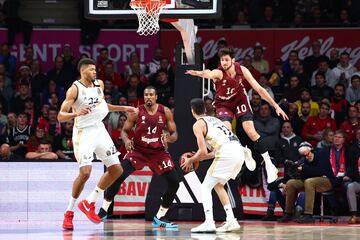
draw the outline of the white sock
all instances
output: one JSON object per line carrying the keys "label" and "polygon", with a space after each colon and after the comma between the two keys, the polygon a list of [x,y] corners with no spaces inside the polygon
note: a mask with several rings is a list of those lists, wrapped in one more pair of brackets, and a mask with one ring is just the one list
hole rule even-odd
{"label": "white sock", "polygon": [[66,211],[74,211],[73,208],[74,210],[74,206],[77,199],[76,199],[71,196],[69,200],[69,203],[67,208]]}
{"label": "white sock", "polygon": [[159,219],[164,216],[165,216],[169,208],[165,208],[162,206],[161,205],[156,215],[157,218]]}
{"label": "white sock", "polygon": [[234,219],[235,218],[233,212],[231,205],[232,204],[228,204],[224,206],[224,208],[226,215],[226,221],[230,221]]}
{"label": "white sock", "polygon": [[102,204],[102,208],[107,212],[110,205],[111,205],[112,201],[108,201],[105,199],[104,199]]}
{"label": "white sock", "polygon": [[88,202],[89,203],[96,202],[97,199],[99,195],[104,193],[104,190],[103,190],[96,186],[95,188],[86,199]]}
{"label": "white sock", "polygon": [[267,150],[266,152],[261,154],[265,162],[265,166],[269,166],[269,164],[272,165],[274,164],[272,162],[269,154]]}

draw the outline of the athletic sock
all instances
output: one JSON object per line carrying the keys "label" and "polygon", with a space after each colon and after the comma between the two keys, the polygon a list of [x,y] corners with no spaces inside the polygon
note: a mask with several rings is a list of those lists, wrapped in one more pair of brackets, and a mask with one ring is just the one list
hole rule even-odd
{"label": "athletic sock", "polygon": [[112,201],[108,201],[105,199],[104,198],[102,205],[103,210],[106,212],[107,212],[110,205],[111,205]]}
{"label": "athletic sock", "polygon": [[67,208],[66,211],[74,211],[74,206],[77,199],[76,199],[71,196],[69,200],[69,203]]}
{"label": "athletic sock", "polygon": [[232,204],[226,204],[224,207],[224,208],[226,215],[226,221],[230,221],[234,219],[235,218],[233,212],[231,205]]}
{"label": "athletic sock", "polygon": [[164,216],[165,216],[169,208],[165,208],[161,206],[160,207],[156,215],[157,218],[159,219]]}
{"label": "athletic sock", "polygon": [[86,199],[88,202],[89,203],[95,202],[97,199],[99,195],[104,193],[104,190],[103,190],[96,186],[95,188]]}

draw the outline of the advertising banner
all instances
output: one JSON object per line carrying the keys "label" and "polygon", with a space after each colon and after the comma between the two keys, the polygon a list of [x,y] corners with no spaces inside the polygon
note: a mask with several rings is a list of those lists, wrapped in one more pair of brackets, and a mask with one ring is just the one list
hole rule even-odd
{"label": "advertising banner", "polygon": [[[281,58],[283,61],[287,59],[291,50],[298,50],[301,60],[312,53],[311,49],[311,45],[315,40],[320,39],[321,43],[321,54],[329,55],[330,49],[337,48],[340,52],[347,51],[350,55],[351,62],[359,67],[360,49],[360,43],[354,40],[360,38],[360,29],[250,29],[220,30],[199,30],[197,36],[197,40],[202,46],[204,58],[206,60],[217,54],[217,42],[221,39],[226,39],[228,45],[235,48],[235,57],[238,61],[242,59],[247,55],[252,55],[254,45],[261,45],[265,49],[264,56],[272,65],[275,58]],[[181,42],[181,37],[179,32],[175,31],[160,31],[160,45],[164,52],[164,56],[172,56],[177,42]]]}
{"label": "advertising banner", "polygon": [[[122,72],[124,69],[124,65],[129,62],[129,56],[131,52],[136,51],[139,55],[141,63],[142,62],[148,63],[152,58],[154,49],[158,47],[159,39],[159,35],[156,35],[144,37],[137,34],[136,31],[129,30],[125,31],[115,30],[102,30],[95,44],[85,46],[80,44],[80,29],[34,29],[32,36],[31,43],[34,49],[35,58],[39,59],[42,63],[41,66],[46,72],[54,66],[54,60],[56,56],[61,54],[63,46],[66,44],[70,45],[73,51],[74,56],[77,57],[84,53],[88,55],[91,59],[97,60],[101,48],[107,47],[109,51],[109,58],[116,63],[118,71]],[[17,57],[18,63],[24,60],[25,47],[23,43],[21,34],[17,34],[16,42],[11,49],[11,53]],[[7,29],[0,29],[0,37],[1,43],[6,42],[7,36]]]}

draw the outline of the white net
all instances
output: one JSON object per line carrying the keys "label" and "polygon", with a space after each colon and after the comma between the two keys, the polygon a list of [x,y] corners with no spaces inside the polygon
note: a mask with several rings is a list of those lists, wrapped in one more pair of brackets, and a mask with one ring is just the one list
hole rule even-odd
{"label": "white net", "polygon": [[130,4],[131,8],[135,11],[138,17],[139,25],[137,32],[141,35],[142,35],[146,36],[155,34],[160,30],[159,23],[159,17],[163,8],[166,4],[165,1],[159,0],[143,0],[141,1],[131,1]]}

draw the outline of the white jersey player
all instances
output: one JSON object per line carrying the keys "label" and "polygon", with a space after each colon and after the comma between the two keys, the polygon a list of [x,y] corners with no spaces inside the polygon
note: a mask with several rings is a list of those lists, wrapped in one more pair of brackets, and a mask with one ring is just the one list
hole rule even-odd
{"label": "white jersey player", "polygon": [[99,224],[101,220],[95,212],[95,204],[97,197],[121,175],[123,171],[119,163],[118,153],[102,121],[109,111],[128,111],[132,112],[136,110],[131,107],[110,105],[105,102],[103,91],[104,85],[101,80],[96,80],[96,71],[95,62],[91,59],[86,58],[79,61],[78,68],[81,75],[80,80],[76,81],[67,91],[66,96],[58,115],[58,121],[65,122],[74,119],[73,137],[74,153],[79,165],[79,174],[73,184],[72,195],[70,199],[68,207],[64,215],[63,228],[73,230],[73,225],[72,220],[74,215],[73,210],[75,203],[81,192],[91,172],[91,163],[94,158],[94,153],[105,165],[108,168],[99,181],[96,187],[85,200],[79,202],[78,206],[81,211],[83,211],[90,220]]}
{"label": "white jersey player", "polygon": [[[205,215],[205,222],[191,230],[191,232],[226,232],[239,230],[240,228],[236,218],[234,216],[228,195],[224,187],[228,180],[234,179],[240,171],[245,160],[244,150],[238,139],[226,126],[222,121],[215,117],[205,116],[205,105],[203,100],[198,98],[191,101],[191,109],[193,115],[197,120],[193,127],[194,133],[197,139],[198,150],[191,158],[186,158],[181,167],[187,171],[194,161],[203,160],[214,158],[213,162],[209,168],[206,176],[202,184],[201,190],[203,204]],[[223,206],[226,213],[226,222],[220,227],[216,229],[213,217],[213,207],[211,191],[214,188]],[[213,148],[212,152],[208,153],[206,144],[208,144]],[[256,166],[254,159],[248,159],[245,161],[252,161],[251,165]]]}

